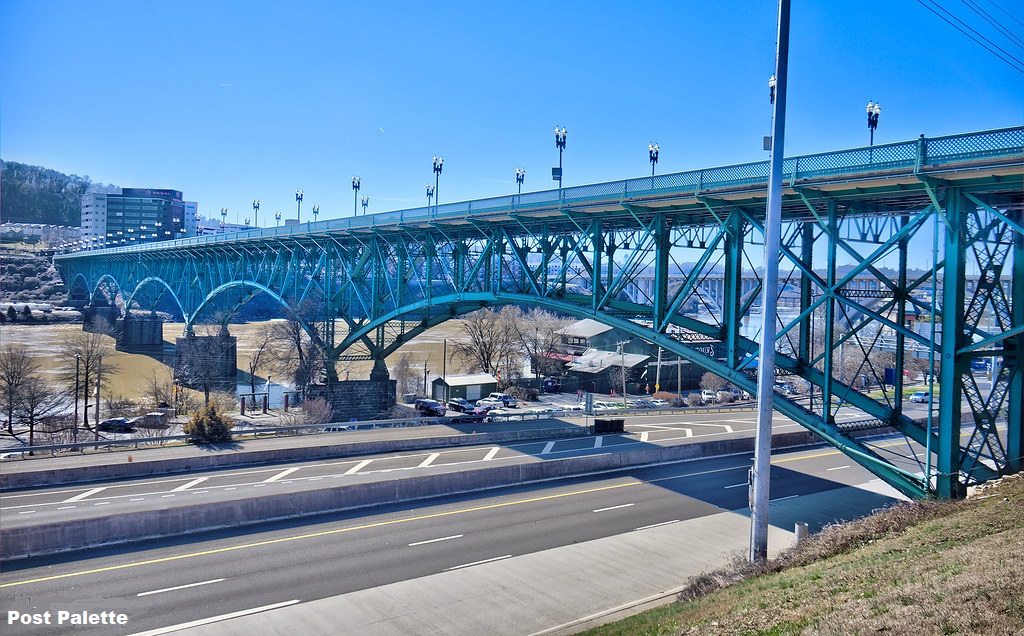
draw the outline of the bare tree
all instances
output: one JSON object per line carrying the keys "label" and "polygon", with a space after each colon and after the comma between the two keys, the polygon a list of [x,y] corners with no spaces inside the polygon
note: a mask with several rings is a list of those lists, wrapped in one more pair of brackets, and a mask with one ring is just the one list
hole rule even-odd
{"label": "bare tree", "polygon": [[273,333],[272,327],[264,326],[259,330],[248,360],[248,368],[250,388],[252,393],[256,394],[256,378],[261,369],[266,366],[271,356],[271,350],[275,339]]}
{"label": "bare tree", "polygon": [[324,368],[322,344],[315,339],[303,328],[303,324],[313,324],[319,310],[317,303],[311,301],[301,304],[296,313],[300,318],[291,315],[287,320],[274,322],[271,331],[273,348],[267,364],[284,378],[290,378],[296,389],[304,389],[317,379]]}
{"label": "bare tree", "polygon": [[224,374],[231,345],[231,339],[225,326],[220,324],[209,324],[195,327],[186,335],[187,346],[176,349],[174,365],[175,376],[182,385],[204,391],[204,404],[210,404],[211,394],[215,389],[224,388],[226,383],[231,384],[230,389],[234,390],[234,368],[232,367],[232,376],[230,380],[225,379]]}
{"label": "bare tree", "polygon": [[710,390],[716,392],[719,390],[724,388],[728,383],[725,379],[712,372],[707,372],[702,375],[700,382],[700,386],[704,389]]}
{"label": "bare tree", "polygon": [[66,393],[49,385],[36,372],[29,381],[22,385],[17,394],[17,404],[15,412],[21,424],[27,426],[29,431],[29,446],[33,446],[34,442],[36,426],[47,419],[57,415],[66,409],[67,404]]}
{"label": "bare tree", "polygon": [[522,354],[521,344],[514,326],[511,312],[507,310],[499,311],[487,308],[470,313],[459,321],[460,330],[466,339],[454,343],[453,350],[456,356],[462,359],[471,370],[492,374],[500,377],[502,369],[506,372],[506,381],[514,371],[515,366],[513,360],[518,359]]}
{"label": "bare tree", "polygon": [[15,347],[7,344],[0,352],[0,389],[6,410],[8,434],[13,435],[13,416],[19,390],[29,377],[33,376],[38,370],[38,364],[28,353],[24,346]]}
{"label": "bare tree", "polygon": [[401,353],[395,366],[391,371],[391,376],[396,382],[397,391],[399,394],[418,393],[420,388],[419,373],[412,368],[412,362],[408,353]]}
{"label": "bare tree", "polygon": [[[108,335],[83,331],[68,335],[61,344],[59,354],[65,365],[59,377],[69,389],[79,388],[75,400],[81,395],[86,401],[83,420],[83,427],[89,429],[88,399],[91,394],[90,387],[95,387],[100,371],[107,374],[114,372],[119,368],[114,360],[115,348],[113,338]],[[95,429],[95,438],[99,439],[99,430]]]}
{"label": "bare tree", "polygon": [[521,346],[529,358],[535,375],[560,375],[565,369],[565,363],[552,356],[560,350],[562,339],[557,332],[573,322],[568,319],[562,318],[543,309],[535,307],[525,311],[518,307],[508,307],[511,323]]}

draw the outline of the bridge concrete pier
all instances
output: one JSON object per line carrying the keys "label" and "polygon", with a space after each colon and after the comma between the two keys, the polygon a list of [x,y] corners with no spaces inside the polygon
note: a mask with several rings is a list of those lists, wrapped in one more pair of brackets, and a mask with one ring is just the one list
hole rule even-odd
{"label": "bridge concrete pier", "polygon": [[94,333],[109,334],[114,328],[120,316],[120,312],[117,306],[108,304],[91,304],[86,306],[82,309],[83,331]]}
{"label": "bridge concrete pier", "polygon": [[163,323],[156,315],[144,316],[133,316],[129,313],[123,318],[117,319],[115,323],[116,333],[116,349],[120,351],[139,352],[159,351],[163,345]]}
{"label": "bridge concrete pier", "polygon": [[387,418],[396,400],[396,381],[388,379],[385,372],[385,379],[374,379],[372,374],[370,380],[354,380],[335,382],[325,385],[314,385],[306,390],[307,399],[324,398],[331,407],[334,421],[342,422],[346,421],[383,419]]}
{"label": "bridge concrete pier", "polygon": [[174,360],[174,372],[175,382],[189,388],[200,390],[210,390],[233,391],[236,385],[237,367],[237,338],[229,333],[226,326],[222,326],[218,335],[196,335],[190,328],[186,333],[185,337],[177,338]]}

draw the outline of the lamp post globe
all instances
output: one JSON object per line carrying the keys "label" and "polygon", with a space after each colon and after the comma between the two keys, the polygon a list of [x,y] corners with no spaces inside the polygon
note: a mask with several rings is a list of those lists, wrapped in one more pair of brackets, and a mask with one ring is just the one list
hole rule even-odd
{"label": "lamp post globe", "polygon": [[258,228],[258,214],[261,202],[258,200],[253,200],[254,222],[254,226]]}
{"label": "lamp post globe", "polygon": [[297,213],[297,221],[300,221],[301,213],[301,203],[303,199],[304,194],[302,190],[296,190]]}
{"label": "lamp post globe", "polygon": [[525,168],[517,167],[515,172],[516,176],[516,182],[518,187],[518,191],[521,195],[522,184],[524,183],[526,171]]}
{"label": "lamp post globe", "polygon": [[428,200],[428,207],[430,207],[432,199],[434,195],[435,190],[435,186],[430,184],[426,184],[426,193]]}
{"label": "lamp post globe", "polygon": [[366,211],[369,204],[369,197],[367,196],[363,196],[361,200],[361,204],[363,208],[364,217],[366,215]]}

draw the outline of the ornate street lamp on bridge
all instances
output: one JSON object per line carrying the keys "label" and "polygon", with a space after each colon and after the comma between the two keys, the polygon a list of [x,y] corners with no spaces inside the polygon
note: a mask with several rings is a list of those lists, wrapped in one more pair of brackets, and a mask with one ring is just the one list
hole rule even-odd
{"label": "ornate street lamp on bridge", "polygon": [[658,162],[660,150],[658,144],[654,143],[649,143],[649,159],[651,163],[652,169],[652,177],[655,176],[655,166]]}
{"label": "ornate street lamp on bridge", "polygon": [[879,116],[881,111],[880,104],[869,101],[866,108],[867,114],[867,123],[870,133],[870,139],[869,146],[873,146],[873,137],[875,129],[877,128]]}
{"label": "ornate street lamp on bridge", "polygon": [[361,204],[363,208],[364,217],[366,214],[366,210],[369,204],[369,197],[367,196],[363,196],[361,200]]}
{"label": "ornate street lamp on bridge", "polygon": [[258,228],[258,214],[261,202],[258,200],[253,200],[254,222],[254,226]]}
{"label": "ornate street lamp on bridge", "polygon": [[443,167],[443,158],[436,155],[433,159],[433,170],[435,174],[435,184],[434,188],[435,202],[439,203],[439,194],[438,190],[439,182],[439,175],[441,174]]}
{"label": "ornate street lamp on bridge", "polygon": [[426,193],[428,200],[428,207],[431,207],[431,202],[435,191],[435,187],[427,183],[426,189]]}
{"label": "ornate street lamp on bridge", "polygon": [[300,221],[301,211],[301,203],[303,199],[304,194],[302,190],[296,190],[297,212],[297,221]]}
{"label": "ornate street lamp on bridge", "polygon": [[521,189],[525,179],[526,169],[518,167],[516,169],[516,180],[518,187],[518,193],[521,194]]}
{"label": "ornate street lamp on bridge", "polygon": [[358,193],[361,186],[361,178],[359,177],[353,176],[351,182],[354,193],[354,208],[353,216],[356,216],[358,212]]}
{"label": "ornate street lamp on bridge", "polygon": [[228,212],[228,208],[222,207],[220,212],[222,217],[221,228],[222,233],[226,232],[226,219]]}
{"label": "ornate street lamp on bridge", "polygon": [[314,205],[312,208],[313,219],[315,223],[316,222],[318,217],[319,211],[319,205]]}
{"label": "ornate street lamp on bridge", "polygon": [[275,214],[276,225],[279,226],[282,217],[282,213],[278,210]]}
{"label": "ornate street lamp on bridge", "polygon": [[552,174],[553,180],[558,180],[560,190],[562,187],[562,154],[566,146],[567,130],[563,127],[560,131],[557,125],[554,130],[556,146],[559,151],[559,165],[557,169],[552,168]]}

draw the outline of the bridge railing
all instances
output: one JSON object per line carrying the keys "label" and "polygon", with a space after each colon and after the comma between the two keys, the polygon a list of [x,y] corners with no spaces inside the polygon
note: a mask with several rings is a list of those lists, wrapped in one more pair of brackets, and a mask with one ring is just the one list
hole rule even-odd
{"label": "bridge railing", "polygon": [[[90,251],[89,254],[111,254],[176,248],[213,243],[305,235],[343,230],[353,230],[421,221],[437,221],[479,215],[557,208],[590,203],[635,200],[675,193],[687,195],[733,188],[748,188],[768,184],[768,160],[726,166],[540,191],[391,211],[368,215],[202,236],[152,243]],[[843,175],[855,176],[896,170],[918,171],[923,168],[937,168],[960,162],[999,158],[1024,158],[1024,127],[1010,128],[932,138],[921,137],[917,140],[786,158],[783,165],[784,177],[789,183]]]}

